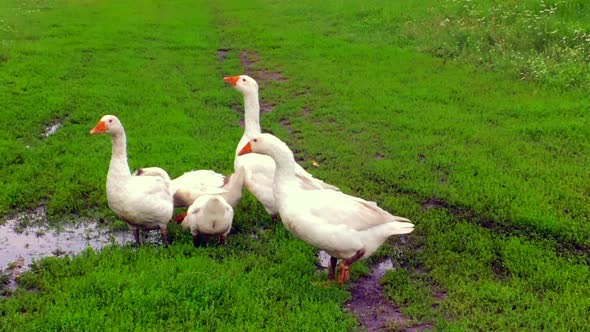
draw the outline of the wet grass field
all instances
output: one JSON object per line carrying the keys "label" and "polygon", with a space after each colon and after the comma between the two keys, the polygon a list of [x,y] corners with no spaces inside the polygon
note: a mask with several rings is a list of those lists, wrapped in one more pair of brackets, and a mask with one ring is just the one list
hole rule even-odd
{"label": "wet grass field", "polygon": [[167,250],[158,246],[111,246],[99,252],[89,250],[76,257],[46,258],[17,278],[17,287],[0,300],[0,330],[113,330],[352,330],[359,322],[347,304],[373,264],[390,257],[394,268],[381,279],[384,296],[400,308],[403,319],[385,323],[380,329],[497,330],[585,330],[590,312],[590,207],[588,62],[589,10],[584,1],[513,2],[408,1],[383,4],[379,1],[171,1],[77,1],[45,0],[21,2],[8,0],[0,3],[0,216],[9,221],[14,215],[44,207],[50,226],[101,221],[105,228],[119,229],[126,226],[108,209],[104,186],[110,155],[110,139],[87,134],[103,114],[116,114],[126,128],[130,167],[159,165],[175,177],[191,169],[211,169],[224,174],[232,173],[235,147],[241,135],[242,96],[222,81],[222,77],[246,73],[259,80],[263,130],[279,136],[292,147],[301,166],[347,193],[374,200],[387,210],[410,219],[418,226],[411,235],[391,239],[370,262],[353,265],[351,283],[342,287],[326,283],[326,272],[317,268],[317,250],[298,240],[268,216],[252,196],[246,195],[236,210],[234,226],[226,247],[193,248],[190,236],[172,226],[173,243]]}

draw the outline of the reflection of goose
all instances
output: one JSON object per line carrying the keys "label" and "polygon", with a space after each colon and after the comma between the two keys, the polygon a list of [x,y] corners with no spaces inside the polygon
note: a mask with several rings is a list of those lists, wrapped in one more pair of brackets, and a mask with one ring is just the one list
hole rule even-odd
{"label": "reflection of goose", "polygon": [[324,250],[331,256],[329,276],[332,280],[335,276],[335,267],[338,257],[342,260],[337,282],[341,283],[349,278],[349,269],[351,264],[360,259],[364,259],[372,255],[391,235],[411,233],[415,226],[406,218],[394,216],[380,208],[374,203],[333,190],[303,190],[298,182],[293,155],[287,145],[271,134],[260,134],[250,139],[237,155],[243,155],[253,152],[269,156],[277,163],[274,178],[274,199],[284,226],[293,234],[311,245]]}
{"label": "reflection of goose", "polygon": [[109,207],[123,220],[128,223],[133,232],[136,243],[140,245],[139,234],[139,228],[146,229],[160,229],[164,245],[168,246],[167,231],[167,224],[173,215],[173,199],[169,191],[168,183],[160,177],[143,177],[131,176],[127,160],[126,137],[124,129],[118,118],[112,115],[105,115],[90,132],[91,134],[100,133],[106,133],[112,135],[112,155],[108,172],[106,188]]}
{"label": "reflection of goose", "polygon": [[[245,173],[244,183],[246,187],[257,199],[265,208],[265,210],[275,218],[278,211],[276,207],[272,191],[273,179],[275,168],[273,160],[267,156],[254,154],[241,156],[236,155],[234,162],[234,168],[244,167]],[[258,85],[256,81],[247,75],[242,75],[231,77],[226,77],[223,79],[244,95],[245,119],[245,129],[242,137],[239,142],[236,150],[236,154],[252,137],[261,133],[259,118],[260,116],[260,110],[258,92]],[[299,165],[295,163],[295,174],[297,181],[299,187],[306,189],[329,189],[338,190],[338,188],[315,178]]]}

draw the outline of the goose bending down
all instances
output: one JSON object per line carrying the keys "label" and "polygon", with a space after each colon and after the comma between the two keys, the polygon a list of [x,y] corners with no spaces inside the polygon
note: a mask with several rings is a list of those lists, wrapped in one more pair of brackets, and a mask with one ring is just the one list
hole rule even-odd
{"label": "goose bending down", "polygon": [[177,223],[180,223],[183,229],[190,229],[193,237],[193,243],[195,247],[199,247],[199,234],[211,235],[219,237],[219,243],[223,246],[227,235],[231,229],[234,213],[233,209],[221,195],[204,195],[197,198],[193,204],[189,208],[186,213],[179,214],[175,219]]}
{"label": "goose bending down", "polygon": [[237,205],[242,197],[242,191],[244,179],[244,172],[243,168],[238,169],[236,172],[227,178],[222,175],[211,170],[199,170],[187,172],[171,181],[167,172],[161,168],[157,167],[146,167],[140,168],[133,173],[133,175],[140,176],[158,176],[165,180],[169,184],[170,192],[174,199],[174,207],[184,207],[188,208],[198,197],[205,195],[221,195],[234,209]]}
{"label": "goose bending down", "polygon": [[[236,149],[236,154],[234,162],[234,168],[244,167],[245,173],[244,185],[257,199],[264,207],[267,212],[272,215],[275,221],[278,212],[272,190],[275,165],[272,159],[268,156],[255,154],[239,156],[238,153],[243,146],[254,136],[261,134],[260,121],[259,123],[260,111],[258,92],[258,85],[256,81],[247,75],[239,75],[241,76],[225,77],[223,79],[243,94],[244,98],[245,116],[244,125],[245,129]],[[300,188],[307,189],[324,189],[339,190],[338,188],[315,178],[299,165],[295,163],[295,172],[296,182]]]}
{"label": "goose bending down", "polygon": [[112,211],[128,224],[134,235],[136,243],[140,246],[139,229],[160,229],[164,245],[168,246],[167,229],[167,224],[171,220],[173,212],[173,199],[169,191],[168,183],[160,177],[139,177],[131,175],[127,160],[126,137],[124,129],[118,118],[112,115],[105,115],[90,132],[91,134],[104,133],[110,134],[112,138],[112,155],[107,175],[106,186],[108,204]]}
{"label": "goose bending down", "polygon": [[349,279],[349,269],[351,264],[360,259],[364,259],[372,255],[391,235],[411,233],[415,226],[406,218],[394,216],[380,208],[374,203],[333,190],[306,190],[301,188],[298,182],[293,154],[286,144],[271,134],[261,134],[250,139],[237,155],[243,155],[253,152],[267,155],[274,159],[276,166],[273,188],[275,201],[284,226],[297,237],[311,245],[327,252],[330,256],[329,278],[334,279],[337,259],[342,259],[337,282],[341,283]]}

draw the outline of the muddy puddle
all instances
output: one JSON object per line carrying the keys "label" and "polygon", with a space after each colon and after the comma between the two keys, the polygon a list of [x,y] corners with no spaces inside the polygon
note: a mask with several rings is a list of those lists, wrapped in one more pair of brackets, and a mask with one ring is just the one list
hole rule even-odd
{"label": "muddy puddle", "polygon": [[[429,331],[433,329],[432,324],[416,324],[402,313],[399,307],[395,305],[385,298],[383,294],[383,288],[381,284],[381,280],[387,271],[394,269],[392,261],[388,258],[372,267],[370,275],[358,279],[352,284],[351,293],[352,299],[344,305],[344,308],[355,315],[359,321],[359,330],[374,331],[394,330],[397,331]],[[320,251],[317,256],[319,265],[323,268],[327,269],[330,261],[330,257],[325,251]]]}
{"label": "muddy puddle", "polygon": [[48,256],[71,256],[79,253],[89,247],[99,250],[110,244],[125,244],[133,241],[130,231],[123,231],[113,232],[99,225],[95,222],[83,222],[76,224],[65,225],[58,230],[42,226],[36,221],[30,226],[23,227],[22,219],[16,218],[8,219],[0,228],[0,271],[15,267],[24,270],[35,260]]}
{"label": "muddy puddle", "polygon": [[53,123],[46,128],[43,134],[44,137],[48,137],[56,133],[56,132],[62,125],[62,120],[60,120]]}
{"label": "muddy puddle", "polygon": [[386,272],[394,268],[391,260],[389,258],[381,262],[371,268],[371,274],[355,281],[351,293],[352,299],[345,304],[345,308],[356,315],[363,328],[367,331],[381,331],[385,330],[408,331],[428,331],[432,330],[433,326],[429,324],[420,324],[416,325],[407,317],[401,312],[400,308],[392,303],[384,297],[381,281]]}

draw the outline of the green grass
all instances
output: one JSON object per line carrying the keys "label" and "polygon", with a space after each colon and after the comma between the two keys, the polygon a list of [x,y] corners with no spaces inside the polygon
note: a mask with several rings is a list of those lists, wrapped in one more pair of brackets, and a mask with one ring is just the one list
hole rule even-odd
{"label": "green grass", "polygon": [[158,247],[145,247],[135,250],[127,248],[110,247],[97,254],[90,249],[73,259],[46,259],[34,265],[32,272],[20,278],[21,285],[34,291],[22,290],[4,302],[0,314],[5,317],[0,327],[7,331],[58,330],[196,330],[235,330],[256,331],[266,328],[276,330],[316,329],[336,331],[344,330],[352,324],[352,319],[341,311],[339,303],[347,298],[347,293],[334,287],[326,288],[311,282],[319,278],[313,276],[314,267],[310,248],[301,243],[297,245],[285,240],[286,231],[279,231],[271,236],[262,236],[253,248],[245,235],[232,238],[232,245],[222,250],[212,247],[195,249],[189,241],[173,245],[169,250]]}
{"label": "green grass", "polygon": [[[52,223],[79,216],[116,220],[107,209],[104,184],[110,153],[110,139],[87,134],[103,114],[116,114],[127,129],[131,167],[159,165],[175,176],[191,168],[209,168],[225,173],[232,171],[233,153],[242,130],[230,105],[242,103],[240,94],[223,83],[221,77],[243,73],[240,57],[243,51],[258,59],[247,71],[281,72],[287,82],[261,81],[261,99],[276,104],[274,111],[262,117],[262,126],[286,140],[315,175],[349,192],[378,202],[386,209],[412,219],[418,227],[407,243],[387,245],[379,254],[392,256],[398,268],[384,277],[385,292],[415,322],[432,322],[439,330],[584,330],[589,313],[590,205],[588,86],[587,44],[575,36],[588,32],[588,8],[582,1],[545,2],[546,7],[560,9],[531,18],[525,12],[543,10],[535,1],[515,2],[415,1],[383,3],[379,1],[300,1],[148,2],[102,1],[70,2],[57,0],[22,3],[7,1],[0,6],[0,182],[0,216],[45,203]],[[348,296],[342,288],[316,285],[326,277],[313,272],[314,250],[271,223],[260,206],[248,195],[236,213],[235,227],[227,248],[191,249],[188,235],[179,235],[169,251],[159,248],[111,248],[99,254],[88,252],[73,259],[46,259],[21,278],[21,289],[1,303],[2,329],[83,329],[83,318],[97,328],[129,329],[132,321],[138,329],[256,329],[285,330],[298,326],[328,330],[349,330],[356,323],[338,308]],[[64,125],[52,136],[43,138],[44,127],[61,118]],[[431,197],[440,200],[445,208],[424,210],[420,204]],[[224,62],[218,60],[217,49],[230,49]],[[291,122],[290,130],[278,124],[284,117]],[[352,278],[366,270],[358,265]]]}

